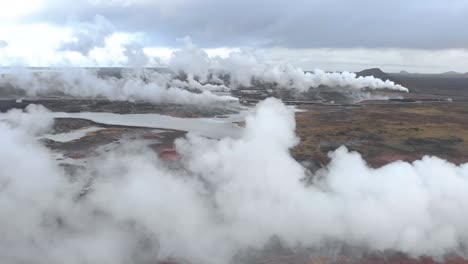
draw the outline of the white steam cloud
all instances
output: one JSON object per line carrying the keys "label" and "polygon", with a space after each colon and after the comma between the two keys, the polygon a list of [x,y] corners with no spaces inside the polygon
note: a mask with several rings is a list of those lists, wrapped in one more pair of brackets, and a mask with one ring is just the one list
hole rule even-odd
{"label": "white steam cloud", "polygon": [[288,64],[280,65],[268,63],[252,52],[246,51],[239,51],[231,52],[227,58],[222,58],[218,57],[210,58],[206,52],[198,48],[191,42],[190,38],[183,39],[184,44],[184,48],[173,53],[169,62],[169,68],[176,72],[180,72],[196,76],[203,82],[209,80],[220,83],[223,76],[228,75],[231,83],[231,87],[235,88],[240,86],[249,87],[255,86],[257,82],[261,83],[274,84],[279,88],[288,89],[296,89],[300,91],[306,91],[312,88],[317,88],[321,86],[334,87],[359,90],[365,88],[374,89],[385,89],[408,92],[408,89],[389,80],[384,81],[371,76],[359,77],[354,73],[346,72],[327,72],[320,70],[316,70],[312,72],[306,72],[301,69]]}
{"label": "white steam cloud", "polygon": [[[0,88],[8,86],[25,91],[28,96],[41,96],[65,94],[76,97],[105,98],[112,100],[143,100],[158,103],[163,102],[187,104],[202,104],[206,105],[216,102],[237,101],[233,97],[219,94],[230,92],[239,88],[261,87],[269,89],[286,89],[302,92],[318,88],[339,88],[345,93],[361,98],[361,91],[367,89],[386,89],[408,93],[408,89],[389,80],[384,81],[371,76],[359,77],[354,73],[346,72],[327,72],[320,70],[308,72],[288,64],[272,64],[254,52],[244,50],[232,52],[226,57],[209,57],[207,53],[193,44],[189,37],[182,40],[184,48],[174,51],[165,67],[170,70],[155,71],[143,68],[158,60],[148,56],[141,45],[131,41],[121,45],[123,55],[126,59],[126,65],[132,69],[126,69],[123,78],[99,75],[94,70],[71,68],[58,69],[47,71],[36,71],[25,69],[13,69],[8,74],[0,75]],[[70,41],[64,42],[60,50],[77,51],[86,56],[93,48],[106,46],[106,39],[114,33],[113,25],[101,16],[96,16],[93,23],[82,23],[76,28]]]}
{"label": "white steam cloud", "polygon": [[[359,154],[341,148],[330,154],[332,161],[326,168],[315,173],[312,186],[301,181],[308,176],[304,168],[292,158],[289,151],[297,142],[294,114],[278,100],[269,99],[259,104],[254,114],[248,117],[243,135],[238,139],[226,138],[216,141],[193,135],[177,141],[177,149],[183,160],[183,169],[170,169],[151,152],[135,146],[128,146],[101,159],[89,160],[89,169],[71,180],[54,162],[49,151],[43,147],[26,131],[37,125],[43,131],[43,126],[27,117],[42,109],[28,108],[29,113],[12,112],[0,115],[5,122],[0,122],[0,167],[0,202],[3,216],[0,220],[0,262],[5,263],[149,263],[174,257],[182,262],[215,264],[236,263],[235,257],[244,250],[261,247],[275,235],[289,248],[319,247],[325,243],[335,241],[372,251],[396,250],[415,257],[424,256],[443,257],[447,254],[467,255],[468,233],[468,164],[458,166],[434,157],[426,157],[413,163],[395,162],[377,169],[369,168]],[[82,187],[93,178],[91,190],[84,196],[78,195]],[[12,123],[17,118],[33,122]]]}
{"label": "white steam cloud", "polygon": [[[233,102],[237,102],[237,99],[230,96],[219,96],[212,93],[208,90],[213,90],[211,85],[203,85],[193,80],[190,82],[172,83],[171,75],[150,70],[141,69],[137,70],[124,71],[122,78],[106,76],[99,76],[97,70],[78,68],[65,68],[57,70],[35,72],[28,69],[20,68],[16,68],[0,77],[0,85],[6,86],[10,85],[16,89],[22,90],[29,96],[67,95],[76,97],[93,98],[105,98],[111,100],[142,100],[157,103],[170,103],[204,105],[215,103]],[[197,92],[191,92],[190,89],[197,90]]]}
{"label": "white steam cloud", "polygon": [[43,133],[50,129],[53,124],[53,120],[51,114],[47,109],[40,105],[28,105],[24,111],[19,109],[13,109],[4,114],[0,114],[0,119],[5,121],[13,128],[19,128],[23,131],[31,135],[35,135]]}

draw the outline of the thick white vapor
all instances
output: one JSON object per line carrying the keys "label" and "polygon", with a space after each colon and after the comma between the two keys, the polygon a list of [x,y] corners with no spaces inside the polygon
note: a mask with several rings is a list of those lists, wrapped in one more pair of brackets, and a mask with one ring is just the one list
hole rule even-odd
{"label": "thick white vapor", "polygon": [[20,130],[30,134],[31,135],[35,135],[43,133],[50,129],[53,124],[52,114],[47,109],[40,105],[32,105],[27,106],[24,111],[19,109],[13,109],[4,114],[0,114],[0,121],[4,121],[8,123],[11,127],[15,128],[19,128]]}
{"label": "thick white vapor", "polygon": [[204,51],[198,48],[191,42],[190,38],[185,38],[183,48],[173,53],[169,62],[169,68],[177,72],[181,72],[198,77],[203,82],[208,80],[219,82],[223,76],[229,76],[229,79],[231,88],[241,87],[251,87],[258,83],[275,84],[277,88],[288,89],[295,89],[301,91],[306,91],[312,88],[317,88],[323,86],[335,88],[352,89],[358,90],[366,88],[371,89],[385,89],[408,92],[408,89],[389,80],[382,80],[371,76],[363,77],[358,77],[355,73],[347,72],[327,72],[320,70],[316,70],[312,72],[306,72],[300,68],[287,64],[275,64],[269,63],[253,52],[245,50],[231,52],[228,57],[224,58],[216,57],[212,58]]}
{"label": "thick white vapor", "polygon": [[[218,95],[212,92],[228,92],[241,88],[261,87],[271,89],[289,89],[294,91],[305,92],[311,89],[328,87],[361,98],[362,90],[388,89],[397,91],[408,92],[408,89],[389,80],[384,81],[373,77],[357,77],[356,73],[344,72],[327,72],[320,70],[308,72],[288,64],[272,64],[254,52],[245,50],[232,52],[226,57],[209,57],[207,53],[193,44],[190,38],[182,38],[183,48],[174,52],[166,65],[157,65],[169,68],[169,70],[148,70],[143,68],[153,64],[157,59],[149,57],[138,43],[130,41],[120,45],[126,64],[131,69],[126,69],[123,78],[99,75],[94,70],[73,68],[69,69],[65,68],[47,71],[36,71],[24,68],[10,70],[8,75],[0,75],[0,91],[5,85],[25,91],[28,96],[69,95],[76,97],[106,98],[112,100],[144,100],[158,103],[163,102],[189,104],[209,104],[216,102],[237,101],[232,96]],[[92,49],[106,46],[106,39],[114,33],[113,26],[104,17],[96,16],[94,23],[81,23],[75,31],[72,39],[62,45],[61,50],[77,51],[87,56]]]}
{"label": "thick white vapor", "polygon": [[[15,68],[8,73],[0,77],[0,86],[11,86],[18,90],[23,90],[27,96],[48,96],[53,95],[57,96],[64,95],[83,98],[103,98],[122,101],[129,100],[139,100],[148,101],[156,103],[171,103],[184,104],[207,105],[215,103],[234,102],[238,100],[230,96],[219,96],[210,92],[210,90],[220,90],[212,88],[211,85],[203,85],[194,80],[189,80],[189,82],[180,82],[172,83],[172,79],[171,74],[156,72],[158,71],[139,69],[124,71],[121,78],[109,76],[100,76],[97,70],[80,68],[65,68],[54,70],[35,71],[23,68]],[[197,92],[190,92],[194,89]]]}
{"label": "thick white vapor", "polygon": [[[34,141],[24,125],[12,125],[11,119],[16,119],[20,115],[33,115],[41,109],[30,108],[28,113],[12,112],[0,115],[1,122],[0,175],[2,214],[0,221],[0,261],[4,263],[153,263],[157,260],[174,258],[191,263],[234,263],[233,258],[244,250],[261,247],[273,237],[278,237],[287,247],[318,247],[329,242],[340,242],[373,252],[392,250],[418,256],[442,257],[450,253],[467,256],[468,235],[468,164],[458,166],[435,157],[426,157],[413,163],[395,162],[377,169],[369,168],[358,153],[348,151],[343,147],[330,154],[331,164],[314,174],[313,185],[306,185],[302,179],[308,177],[304,168],[292,158],[289,151],[297,142],[294,114],[278,100],[269,99],[259,104],[254,114],[248,117],[243,135],[238,139],[226,138],[216,141],[193,135],[177,141],[177,150],[182,156],[184,169],[170,169],[152,153],[135,146],[128,146],[103,158],[89,161],[89,172],[84,172],[72,181],[51,159],[51,153]],[[89,178],[93,178],[91,190],[84,196],[79,197],[80,188]],[[43,126],[32,121],[30,126]]]}

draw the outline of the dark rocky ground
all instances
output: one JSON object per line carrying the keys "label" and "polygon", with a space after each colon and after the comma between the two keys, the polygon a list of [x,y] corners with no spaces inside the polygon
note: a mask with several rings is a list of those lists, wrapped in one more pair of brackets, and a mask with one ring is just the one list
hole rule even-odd
{"label": "dark rocky ground", "polygon": [[430,74],[422,74],[402,72],[400,73],[386,73],[378,69],[369,69],[356,73],[360,76],[369,76],[371,75],[377,78],[388,79],[404,86],[410,89],[411,94],[424,95],[429,95],[433,97],[455,97],[459,100],[468,100],[468,74],[454,73]]}
{"label": "dark rocky ground", "polygon": [[296,158],[312,162],[317,166],[323,165],[328,163],[327,153],[342,145],[346,146],[351,150],[358,151],[371,166],[378,167],[397,160],[402,160],[410,162],[420,158],[425,155],[434,155],[458,164],[468,162],[468,102],[432,102],[410,103],[389,102],[385,103],[366,102],[355,106],[332,106],[314,105],[300,106],[308,112],[301,112],[296,114],[297,126],[297,133],[302,142],[292,151]]}
{"label": "dark rocky ground", "polygon": [[189,118],[198,117],[207,117],[222,116],[238,112],[230,107],[224,107],[221,105],[212,106],[208,105],[203,106],[191,105],[161,104],[155,104],[147,102],[110,101],[106,99],[88,99],[66,98],[49,98],[27,99],[19,101],[10,98],[4,99],[0,99],[0,112],[4,112],[10,109],[15,108],[23,109],[30,104],[39,104],[54,112],[66,112],[70,113],[81,112],[105,112],[121,114],[136,114],[155,113],[177,117],[185,117]]}

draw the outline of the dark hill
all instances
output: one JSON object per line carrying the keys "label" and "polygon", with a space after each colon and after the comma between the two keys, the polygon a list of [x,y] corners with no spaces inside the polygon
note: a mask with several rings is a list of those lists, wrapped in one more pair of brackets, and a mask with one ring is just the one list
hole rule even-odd
{"label": "dark hill", "polygon": [[381,79],[385,81],[385,80],[390,79],[390,76],[378,68],[372,68],[370,69],[366,69],[362,71],[355,73],[359,76],[365,77],[366,76],[373,76],[373,77]]}
{"label": "dark hill", "polygon": [[377,68],[373,68],[369,69],[366,69],[362,71],[355,73],[358,75],[356,76],[361,76],[363,77],[368,76],[372,76],[376,78],[378,78],[384,81],[389,80],[394,82],[397,84],[402,84],[401,80],[393,76],[382,71],[381,69]]}

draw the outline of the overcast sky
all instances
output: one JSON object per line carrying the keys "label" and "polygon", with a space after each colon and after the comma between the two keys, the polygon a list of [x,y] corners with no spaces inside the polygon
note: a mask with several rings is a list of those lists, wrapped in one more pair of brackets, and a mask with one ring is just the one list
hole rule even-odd
{"label": "overcast sky", "polygon": [[0,64],[76,64],[117,65],[123,61],[121,51],[123,45],[130,43],[144,47],[147,54],[168,57],[172,50],[179,47],[178,39],[189,35],[195,44],[208,50],[210,54],[224,55],[233,49],[250,47],[261,50],[273,60],[290,62],[306,69],[321,68],[328,70],[357,70],[370,67],[380,67],[388,71],[404,70],[426,72],[433,72],[453,70],[468,72],[468,0],[291,0],[287,1],[263,0],[87,0],[80,1],[68,0],[0,0]]}

